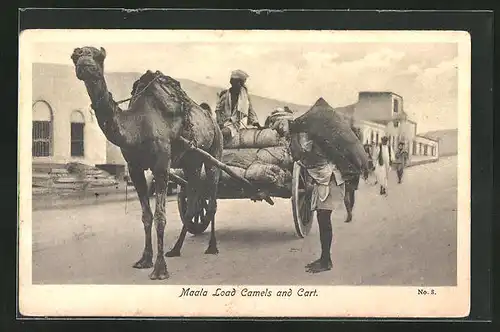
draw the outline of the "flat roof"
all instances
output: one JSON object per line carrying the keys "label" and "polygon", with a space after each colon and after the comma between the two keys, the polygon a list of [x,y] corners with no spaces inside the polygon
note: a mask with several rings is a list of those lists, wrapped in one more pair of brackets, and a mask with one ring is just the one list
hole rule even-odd
{"label": "flat roof", "polygon": [[402,96],[394,92],[390,91],[361,91],[360,90],[359,95],[363,94],[378,95],[382,95],[386,94],[398,96],[398,97],[403,98]]}
{"label": "flat roof", "polygon": [[423,135],[421,134],[416,134],[416,137],[424,138],[425,139],[436,142],[440,142],[439,141],[438,139],[434,139]]}

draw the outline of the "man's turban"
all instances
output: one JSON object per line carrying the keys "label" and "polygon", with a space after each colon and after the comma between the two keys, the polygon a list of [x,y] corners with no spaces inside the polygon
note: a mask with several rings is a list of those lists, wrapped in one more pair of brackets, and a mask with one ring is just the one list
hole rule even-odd
{"label": "man's turban", "polygon": [[241,81],[245,82],[249,76],[248,74],[241,70],[234,70],[231,74],[231,78],[243,80]]}

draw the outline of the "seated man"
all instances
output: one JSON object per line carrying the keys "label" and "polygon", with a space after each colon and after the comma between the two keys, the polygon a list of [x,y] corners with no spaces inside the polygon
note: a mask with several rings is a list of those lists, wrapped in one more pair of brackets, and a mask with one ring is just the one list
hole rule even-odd
{"label": "seated man", "polygon": [[249,126],[261,127],[258,121],[257,115],[253,109],[245,83],[249,75],[239,69],[232,72],[230,80],[231,88],[222,91],[219,95],[219,99],[215,110],[217,122],[221,129],[225,140],[227,140],[235,136],[240,129]]}

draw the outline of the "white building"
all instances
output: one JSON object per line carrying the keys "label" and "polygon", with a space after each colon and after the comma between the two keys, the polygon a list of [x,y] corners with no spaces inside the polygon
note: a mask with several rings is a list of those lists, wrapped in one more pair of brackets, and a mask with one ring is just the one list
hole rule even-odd
{"label": "white building", "polygon": [[374,143],[379,144],[383,136],[389,137],[389,143],[393,149],[397,148],[399,142],[404,142],[406,148],[409,153],[410,161],[413,156],[426,157],[430,159],[439,159],[439,141],[422,136],[417,134],[417,125],[415,121],[410,120],[407,114],[404,110],[403,98],[395,93],[389,92],[371,92],[365,91],[359,93],[357,103],[335,109],[343,113],[353,121],[354,126],[360,129],[361,133],[361,139],[364,144]]}

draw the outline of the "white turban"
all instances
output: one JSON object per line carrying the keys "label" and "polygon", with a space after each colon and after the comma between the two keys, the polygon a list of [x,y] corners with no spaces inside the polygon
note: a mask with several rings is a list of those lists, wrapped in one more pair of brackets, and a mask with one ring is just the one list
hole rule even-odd
{"label": "white turban", "polygon": [[249,76],[247,73],[241,70],[233,70],[231,74],[231,78],[239,79],[245,82]]}

